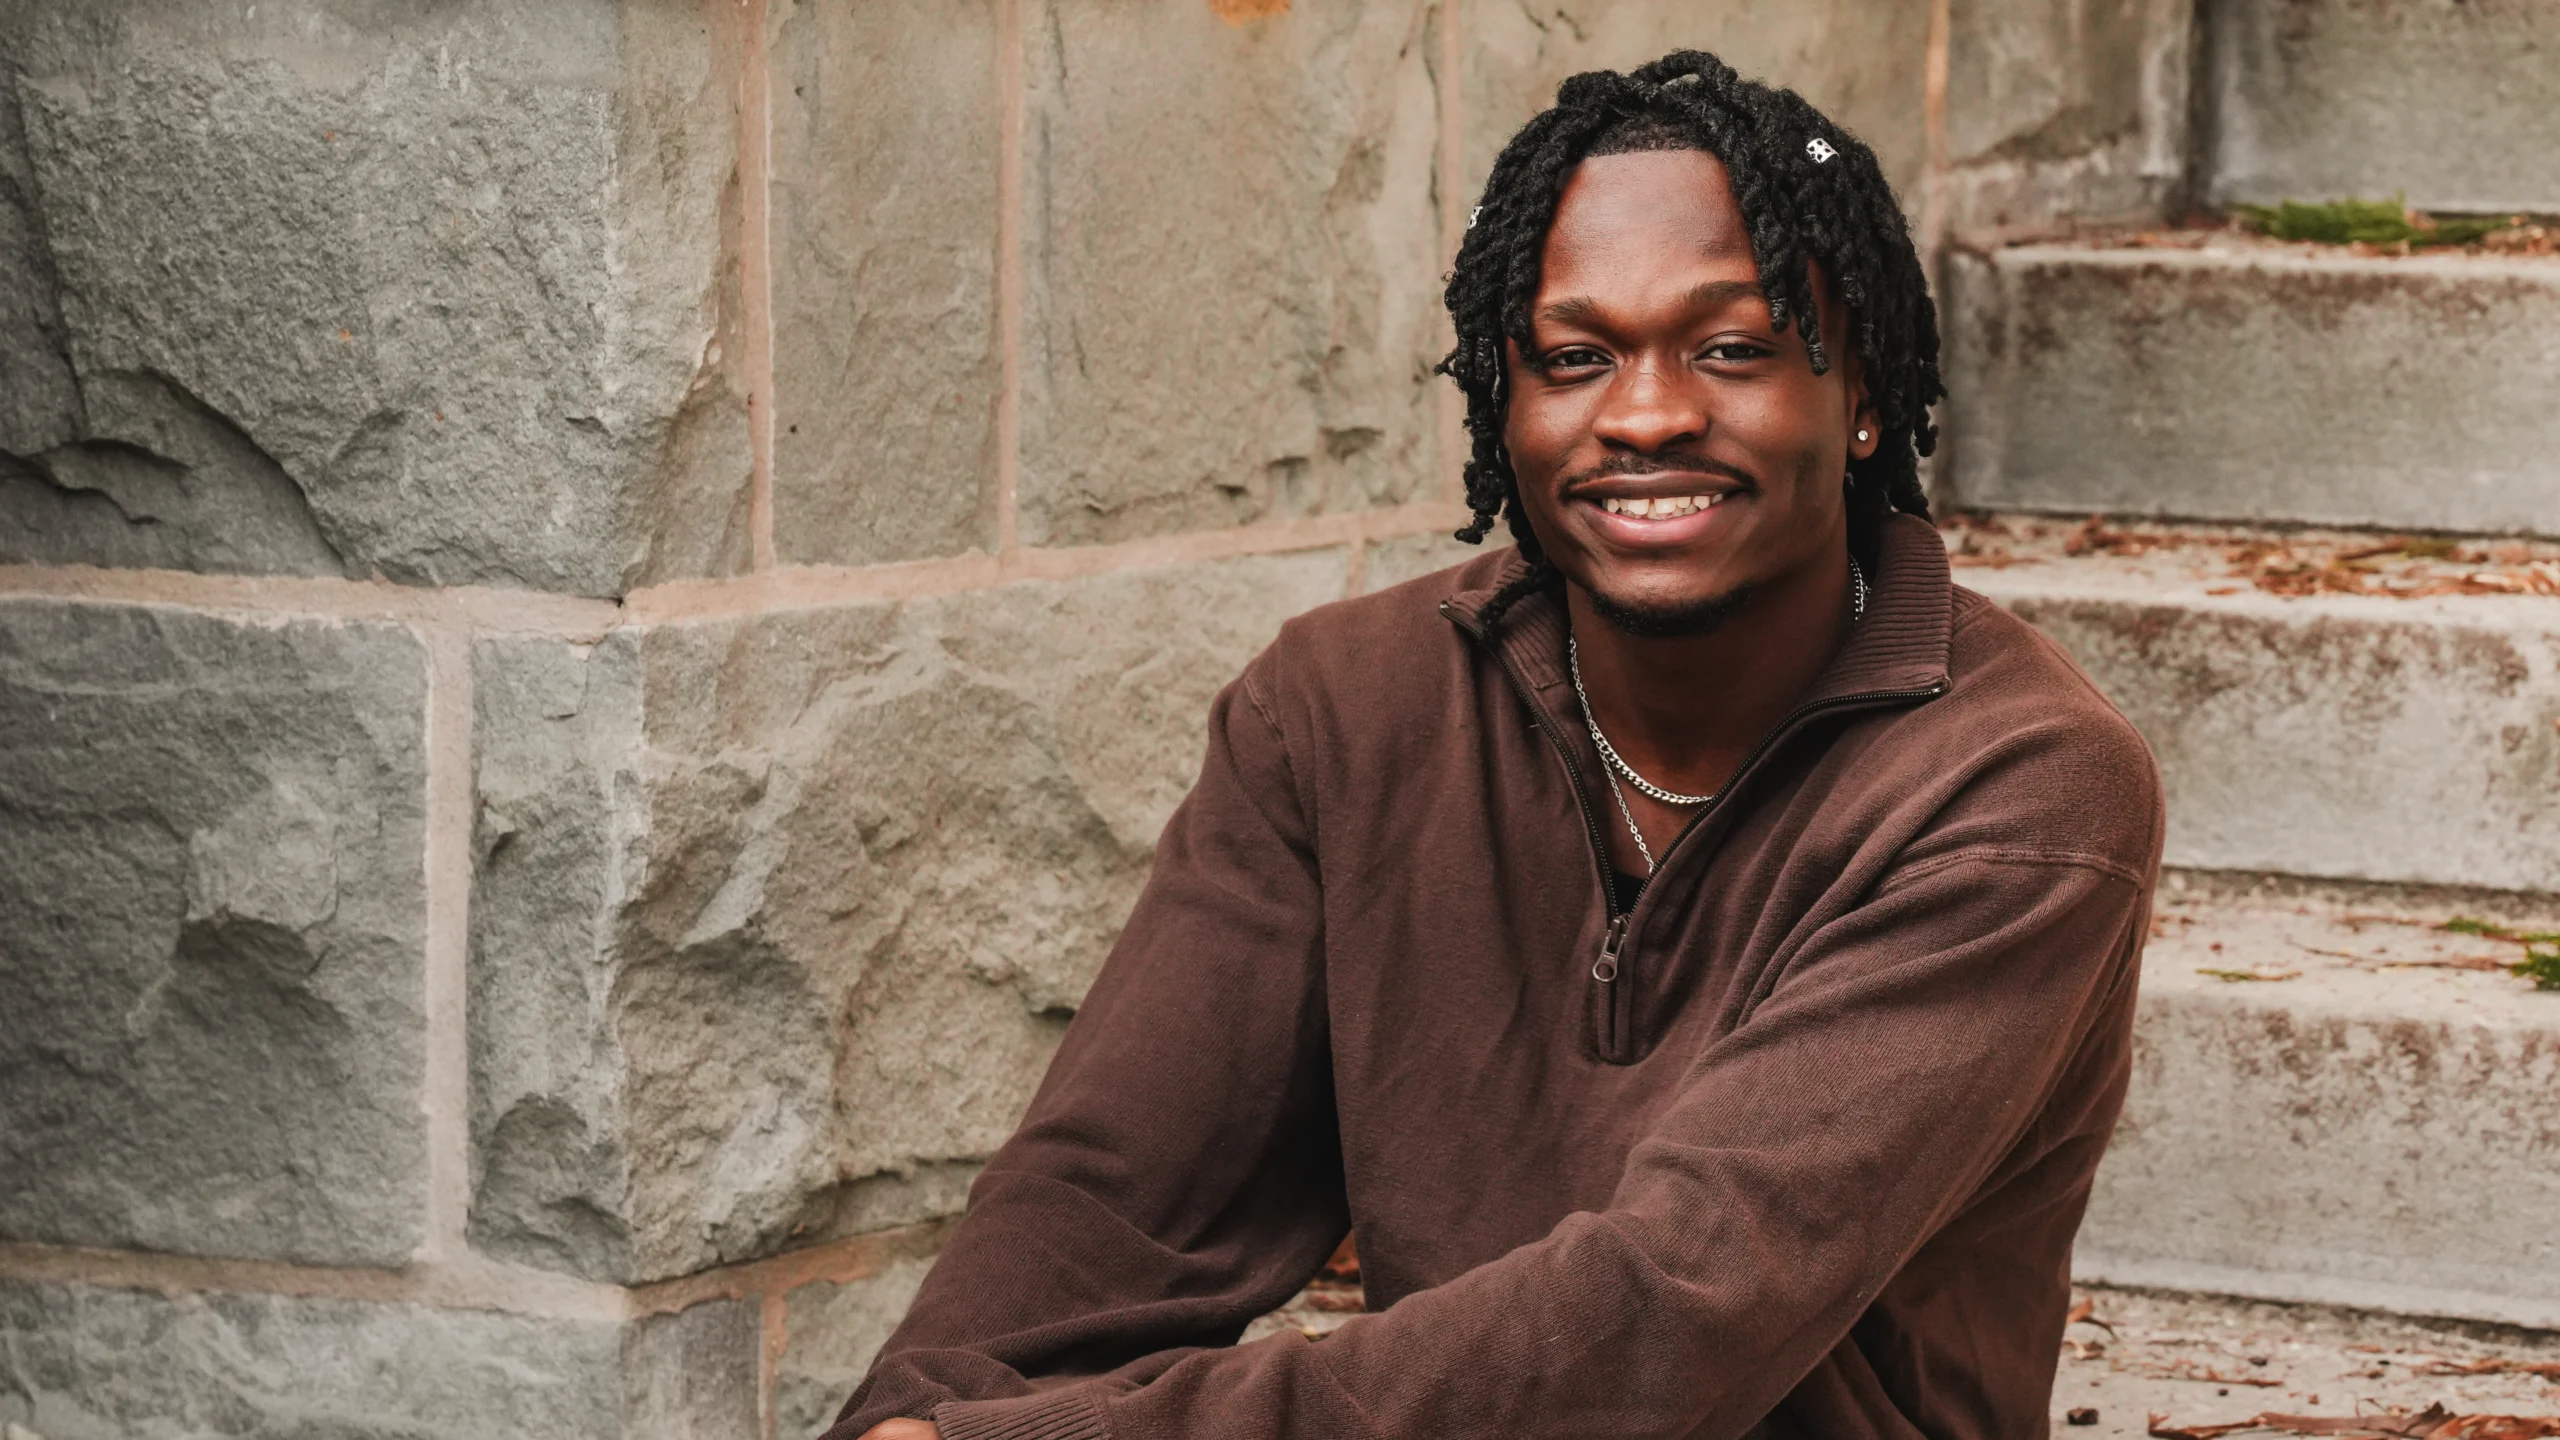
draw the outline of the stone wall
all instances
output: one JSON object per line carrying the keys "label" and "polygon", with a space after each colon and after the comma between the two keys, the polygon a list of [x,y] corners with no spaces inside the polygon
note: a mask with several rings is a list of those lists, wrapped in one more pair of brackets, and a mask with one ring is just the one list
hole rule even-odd
{"label": "stone wall", "polygon": [[[1700,44],[1801,88],[1875,142],[1927,235],[1996,206],[2159,204],[2183,22],[2168,3],[1637,0],[576,0],[0,1],[0,1178],[0,1420],[51,1440],[194,1434],[802,1436],[822,1426],[906,1301],[979,1161],[1007,1133],[1142,879],[1156,831],[1191,778],[1206,702],[1289,614],[1458,559],[1453,397],[1426,374],[1443,343],[1437,284],[1490,155],[1566,73]],[[2055,67],[2098,35],[2122,61]]]}

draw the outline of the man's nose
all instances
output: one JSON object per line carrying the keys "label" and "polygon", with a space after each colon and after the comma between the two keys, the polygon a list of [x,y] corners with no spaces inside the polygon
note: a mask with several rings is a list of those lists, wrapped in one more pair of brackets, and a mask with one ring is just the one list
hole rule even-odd
{"label": "man's nose", "polygon": [[1612,447],[1650,454],[1705,439],[1709,423],[1702,388],[1680,367],[1650,357],[1626,368],[1612,380],[1594,424],[1595,437]]}

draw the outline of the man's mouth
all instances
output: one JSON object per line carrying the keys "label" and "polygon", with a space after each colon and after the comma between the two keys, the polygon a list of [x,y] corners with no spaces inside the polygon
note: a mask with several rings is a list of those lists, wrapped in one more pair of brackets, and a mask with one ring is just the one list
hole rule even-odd
{"label": "man's mouth", "polygon": [[1711,508],[1725,499],[1730,492],[1711,492],[1691,495],[1645,497],[1641,496],[1607,496],[1598,502],[1607,513],[1639,519],[1669,519],[1690,515]]}

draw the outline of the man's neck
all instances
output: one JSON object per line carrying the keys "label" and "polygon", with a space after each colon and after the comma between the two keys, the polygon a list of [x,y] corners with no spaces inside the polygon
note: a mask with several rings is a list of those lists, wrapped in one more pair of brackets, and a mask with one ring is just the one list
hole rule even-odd
{"label": "man's neck", "polygon": [[1758,743],[1798,704],[1845,640],[1852,613],[1848,559],[1843,551],[1797,569],[1756,590],[1708,634],[1646,638],[1627,634],[1600,616],[1588,591],[1568,583],[1566,597],[1583,683],[1598,721],[1620,754],[1651,781],[1681,792],[1717,792]]}

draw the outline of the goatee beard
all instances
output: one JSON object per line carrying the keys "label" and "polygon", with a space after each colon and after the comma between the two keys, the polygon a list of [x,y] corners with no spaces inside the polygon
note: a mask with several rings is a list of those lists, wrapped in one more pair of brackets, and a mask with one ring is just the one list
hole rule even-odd
{"label": "goatee beard", "polygon": [[1594,589],[1588,592],[1595,612],[1620,633],[1636,638],[1694,638],[1712,633],[1748,603],[1754,591],[1746,585],[1719,595],[1668,605],[1637,605],[1625,603]]}

